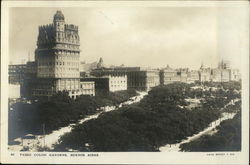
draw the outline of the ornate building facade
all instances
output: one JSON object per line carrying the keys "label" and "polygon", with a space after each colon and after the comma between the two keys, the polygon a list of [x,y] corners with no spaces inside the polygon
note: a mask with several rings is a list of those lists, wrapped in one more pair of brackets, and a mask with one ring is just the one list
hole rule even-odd
{"label": "ornate building facade", "polygon": [[36,78],[28,82],[32,87],[30,93],[34,96],[50,96],[55,93],[59,91],[67,91],[71,96],[75,98],[79,95],[83,94],[84,88],[84,84],[80,85],[80,63],[79,65],[80,57],[80,38],[78,34],[78,27],[74,25],[70,24],[66,24],[64,16],[61,11],[57,11],[54,16],[53,23],[48,25],[44,25],[39,27],[39,31],[37,43],[37,48],[35,52],[35,62],[37,70]]}

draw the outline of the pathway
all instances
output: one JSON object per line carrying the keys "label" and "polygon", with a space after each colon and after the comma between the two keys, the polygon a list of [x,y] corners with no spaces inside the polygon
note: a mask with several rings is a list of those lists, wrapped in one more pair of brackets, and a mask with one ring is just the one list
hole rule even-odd
{"label": "pathway", "polygon": [[[27,143],[26,142],[24,146],[30,147],[29,148],[29,150],[32,151],[37,151],[39,147],[44,146],[48,147],[52,149],[53,148],[53,144],[56,144],[60,138],[62,136],[67,133],[71,132],[73,126],[77,124],[81,124],[89,120],[97,118],[102,113],[108,112],[111,111],[116,110],[122,106],[132,104],[138,102],[146,95],[147,95],[147,92],[137,92],[140,94],[137,96],[131,97],[129,100],[122,103],[117,107],[118,106],[107,106],[99,108],[98,110],[102,110],[102,111],[84,118],[85,119],[82,119],[78,122],[65,127],[59,128],[61,129],[56,130],[51,133],[44,136],[43,135],[39,135],[34,139],[30,140],[29,144]],[[18,138],[13,141],[17,141],[22,142],[18,145],[10,145],[9,148],[10,150],[15,151],[20,151],[23,147],[22,141],[21,138]],[[44,144],[45,142],[45,146]]]}

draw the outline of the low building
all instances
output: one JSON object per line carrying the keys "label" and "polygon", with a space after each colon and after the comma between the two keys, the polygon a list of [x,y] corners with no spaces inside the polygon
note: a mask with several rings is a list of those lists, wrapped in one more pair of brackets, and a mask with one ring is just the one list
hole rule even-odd
{"label": "low building", "polygon": [[235,69],[226,69],[216,68],[211,70],[211,80],[214,82],[222,82],[235,81],[239,81],[240,79],[240,74],[239,70]]}
{"label": "low building", "polygon": [[222,69],[221,72],[221,82],[226,82],[230,81],[230,69]]}
{"label": "low building", "polygon": [[26,66],[26,64],[17,64],[15,65],[9,65],[8,71],[9,77],[9,83],[14,84],[22,84],[24,80],[25,76]]}
{"label": "low building", "polygon": [[230,76],[230,80],[233,81],[239,81],[241,78],[240,71],[237,69],[231,69]]}
{"label": "low building", "polygon": [[[108,90],[112,92],[124,90],[126,90],[128,89],[127,84],[127,75],[124,71],[113,69],[115,68],[99,68],[92,70],[91,75],[97,78],[107,78],[108,80]],[[99,90],[98,84],[96,86],[98,91],[98,88]],[[98,83],[97,81],[96,83]]]}
{"label": "low building", "polygon": [[146,71],[145,69],[146,75],[146,90],[150,90],[152,88],[160,85],[160,71],[156,69],[147,69]]}
{"label": "low building", "polygon": [[177,76],[179,76],[180,82],[187,83],[188,81],[188,75],[189,69],[187,68],[181,68],[177,69]]}
{"label": "low building", "polygon": [[199,71],[199,81],[203,82],[207,81],[211,81],[211,68],[205,68],[203,64],[202,64]]}
{"label": "low building", "polygon": [[161,70],[160,73],[160,80],[162,85],[165,85],[170,84],[176,82],[180,82],[181,80],[180,73],[178,73],[178,71],[174,69],[170,68],[172,67],[167,66],[167,67]]}
{"label": "low building", "polygon": [[199,72],[195,70],[190,71],[188,70],[190,69],[186,68],[173,69],[168,66],[167,67],[161,70],[160,73],[161,84],[164,85],[165,85],[177,82],[190,83],[192,83],[196,81],[199,81]]}
{"label": "low building", "polygon": [[110,86],[109,83],[109,78],[107,77],[90,77],[86,78],[81,78],[81,83],[88,82],[94,82],[95,94],[96,95],[98,95],[98,93],[108,93],[110,91],[109,86]]}
{"label": "low building", "polygon": [[160,71],[155,69],[141,69],[140,67],[140,70],[133,70],[127,71],[128,85],[128,89],[133,89],[141,91],[147,91],[156,86],[160,85]]}
{"label": "low building", "polygon": [[121,75],[121,74],[118,75],[114,74],[110,74],[109,76],[108,74],[109,82],[109,90],[112,92],[124,90],[127,90],[127,75],[125,74]]}
{"label": "low building", "polygon": [[199,72],[195,70],[190,71],[188,72],[187,81],[189,83],[193,83],[197,81],[199,81]]}
{"label": "low building", "polygon": [[86,95],[95,96],[95,82],[93,81],[88,81],[82,82],[81,80],[80,85],[80,90],[82,95]]}
{"label": "low building", "polygon": [[202,70],[204,71],[200,71],[199,74],[199,81],[203,82],[207,81],[211,81],[211,75],[210,70]]}
{"label": "low building", "polygon": [[211,80],[214,82],[221,82],[221,75],[222,77],[221,69],[215,68],[216,69],[212,69],[211,72]]}
{"label": "low building", "polygon": [[230,62],[228,60],[224,60],[222,59],[218,64],[218,69],[230,69],[231,67],[230,66]]}
{"label": "low building", "polygon": [[68,94],[70,97],[75,99],[82,95],[96,96],[95,95],[95,82],[91,81],[88,81],[84,82],[80,82],[80,88],[77,90],[70,90],[69,89]]}

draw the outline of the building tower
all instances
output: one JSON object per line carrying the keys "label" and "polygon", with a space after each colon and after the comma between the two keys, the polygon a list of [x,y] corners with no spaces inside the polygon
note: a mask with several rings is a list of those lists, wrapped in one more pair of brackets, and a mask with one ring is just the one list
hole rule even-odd
{"label": "building tower", "polygon": [[230,62],[227,60],[223,60],[223,58],[221,62],[219,62],[218,68],[221,69],[230,69]]}
{"label": "building tower", "polygon": [[103,60],[102,57],[99,59],[98,65],[97,63],[97,68],[103,68],[104,66]]}
{"label": "building tower", "polygon": [[53,24],[45,25],[39,27],[39,33],[37,43],[37,48],[35,52],[35,61],[37,65],[37,79],[39,79],[35,88],[34,93],[36,95],[42,95],[47,96],[51,95],[56,92],[61,91],[67,91],[76,94],[80,87],[80,70],[79,72],[80,50],[79,48],[80,44],[80,39],[78,33],[78,27],[74,25],[70,24],[65,24],[65,19],[63,14],[61,11],[57,11],[55,15],[54,14]]}

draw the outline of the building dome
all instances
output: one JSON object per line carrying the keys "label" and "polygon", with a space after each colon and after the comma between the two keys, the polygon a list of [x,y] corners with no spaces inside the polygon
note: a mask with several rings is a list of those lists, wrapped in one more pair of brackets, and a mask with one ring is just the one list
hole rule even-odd
{"label": "building dome", "polygon": [[54,20],[64,20],[64,16],[62,12],[58,10],[54,16]]}

